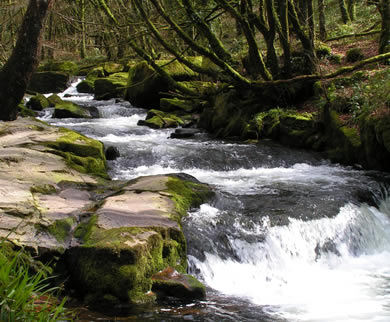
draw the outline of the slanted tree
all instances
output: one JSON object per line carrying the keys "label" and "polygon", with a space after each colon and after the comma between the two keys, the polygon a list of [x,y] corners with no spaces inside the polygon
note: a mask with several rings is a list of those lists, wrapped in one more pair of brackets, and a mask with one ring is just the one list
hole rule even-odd
{"label": "slanted tree", "polygon": [[41,49],[41,43],[42,33],[46,18],[48,12],[55,0],[30,0],[19,31],[18,39],[10,57],[0,72],[0,120],[6,121],[15,120],[17,116],[17,107],[23,97],[29,82],[33,73],[38,66]]}

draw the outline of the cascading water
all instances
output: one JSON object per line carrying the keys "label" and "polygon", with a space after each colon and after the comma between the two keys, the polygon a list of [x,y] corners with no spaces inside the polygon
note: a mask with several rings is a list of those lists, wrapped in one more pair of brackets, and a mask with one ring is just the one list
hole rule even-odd
{"label": "cascading water", "polygon": [[[198,314],[190,313],[192,319],[215,321],[390,321],[390,200],[382,184],[390,181],[387,175],[362,171],[331,164],[318,156],[304,151],[293,151],[270,142],[265,142],[255,145],[225,142],[212,140],[205,134],[199,134],[192,140],[168,139],[173,130],[156,130],[137,126],[137,122],[145,117],[145,110],[133,108],[127,102],[95,101],[89,96],[79,96],[73,86],[66,92],[75,96],[68,98],[82,105],[94,106],[100,111],[101,119],[51,119],[50,109],[41,117],[55,125],[68,127],[119,148],[122,157],[110,163],[110,175],[115,179],[131,179],[139,176],[162,173],[185,172],[213,186],[216,191],[216,198],[190,214],[183,224],[188,241],[190,271],[203,280],[210,289],[209,301],[197,304]],[[163,313],[165,318],[173,319],[178,308],[163,308],[158,309],[158,316],[144,316],[142,320],[161,320]],[[375,197],[383,193],[378,202]]]}

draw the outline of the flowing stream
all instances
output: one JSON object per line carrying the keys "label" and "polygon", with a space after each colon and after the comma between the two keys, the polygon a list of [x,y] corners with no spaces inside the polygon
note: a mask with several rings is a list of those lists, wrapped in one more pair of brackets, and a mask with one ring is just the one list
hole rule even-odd
{"label": "flowing stream", "polygon": [[153,321],[189,320],[206,321],[390,321],[390,198],[388,194],[389,174],[364,171],[332,164],[315,154],[299,150],[292,150],[267,141],[255,145],[213,140],[205,134],[198,134],[192,139],[181,140],[168,138],[174,130],[158,130],[137,126],[137,122],[146,116],[145,110],[134,108],[128,102],[95,101],[89,96],[77,94],[74,85],[61,95],[75,95],[67,98],[79,104],[96,107],[101,115],[100,119],[53,119],[51,109],[46,110],[40,118],[54,125],[71,128],[119,149],[121,155],[117,160],[109,162],[111,178],[125,180],[147,175],[178,172],[185,172],[212,186],[216,192],[215,198],[192,213],[185,219],[184,228],[187,239],[190,271],[205,283],[209,289],[207,301],[179,306],[171,305],[157,306],[130,319]]}

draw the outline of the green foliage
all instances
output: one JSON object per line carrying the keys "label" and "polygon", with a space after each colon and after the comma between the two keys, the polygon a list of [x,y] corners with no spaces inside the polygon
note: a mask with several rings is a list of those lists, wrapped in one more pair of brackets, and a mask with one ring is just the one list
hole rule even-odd
{"label": "green foliage", "polygon": [[52,294],[59,288],[49,288],[49,280],[45,275],[45,267],[41,268],[38,272],[30,275],[28,261],[33,261],[30,255],[21,250],[17,252],[13,251],[3,240],[0,243],[0,321],[49,321],[68,320],[64,306],[65,299],[59,304]]}

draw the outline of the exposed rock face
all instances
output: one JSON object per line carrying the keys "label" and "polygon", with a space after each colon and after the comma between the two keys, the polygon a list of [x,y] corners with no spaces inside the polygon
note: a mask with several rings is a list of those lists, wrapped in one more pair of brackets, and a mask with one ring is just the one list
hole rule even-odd
{"label": "exposed rock face", "polygon": [[212,195],[210,188],[190,176],[178,175],[162,175],[138,178],[129,182],[116,182],[107,180],[103,145],[99,142],[88,138],[67,129],[55,128],[33,119],[20,119],[14,122],[0,123],[0,236],[5,237],[15,244],[27,246],[41,252],[59,254],[65,266],[64,272],[70,276],[69,283],[86,302],[92,305],[130,305],[154,301],[156,296],[150,292],[153,282],[151,276],[170,266],[182,274],[186,272],[186,243],[181,227],[181,219],[191,207],[199,205]]}

